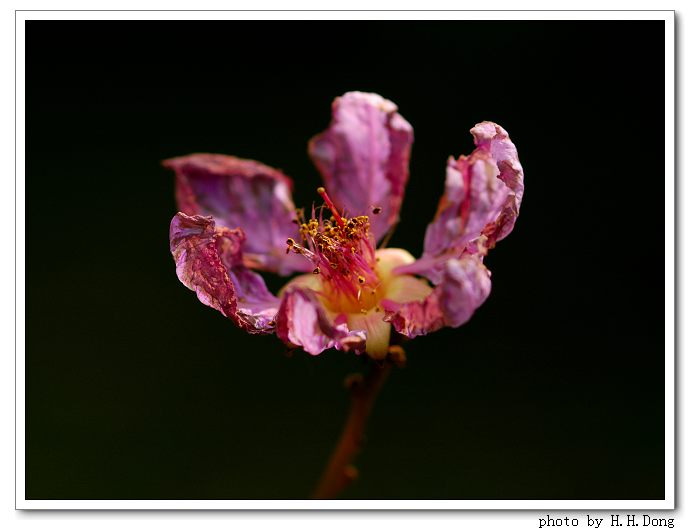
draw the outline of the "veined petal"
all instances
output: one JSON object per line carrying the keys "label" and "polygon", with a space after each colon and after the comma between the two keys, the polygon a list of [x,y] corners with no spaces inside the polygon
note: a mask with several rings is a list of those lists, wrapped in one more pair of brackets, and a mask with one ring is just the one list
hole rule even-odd
{"label": "veined petal", "polygon": [[509,194],[508,188],[498,177],[498,168],[490,155],[482,150],[477,149],[468,157],[461,156],[457,161],[450,158],[448,162],[444,195],[441,198],[435,218],[427,228],[424,245],[424,257],[437,256],[452,249],[463,249],[469,242],[478,238],[485,227],[497,219]]}
{"label": "veined petal", "polygon": [[409,173],[408,165],[413,138],[413,130],[409,123],[397,113],[396,105],[376,94],[357,92],[349,92],[335,99],[332,108],[332,120],[328,129],[315,137],[309,142],[309,152],[316,166],[322,174],[326,187],[336,205],[349,216],[369,215],[373,232],[379,241],[397,221]]}
{"label": "veined petal", "polygon": [[424,300],[401,303],[390,300],[383,300],[382,305],[386,312],[385,320],[391,323],[398,332],[411,338],[432,332],[446,326],[457,327],[468,321],[476,310],[488,297],[491,287],[490,274],[478,256],[468,254],[459,259],[450,259],[445,262],[440,282]]}
{"label": "veined petal", "polygon": [[487,151],[495,161],[499,170],[499,177],[512,192],[508,197],[498,218],[491,229],[486,231],[491,241],[498,241],[504,238],[512,231],[518,215],[524,191],[524,172],[518,157],[517,151],[508,134],[503,128],[492,122],[483,122],[474,126],[471,132],[474,137],[475,144],[480,149]]}
{"label": "veined petal", "polygon": [[181,282],[190,289],[195,291],[201,302],[219,311],[234,322],[241,328],[251,333],[273,333],[275,324],[274,319],[280,301],[269,292],[261,276],[245,267],[243,263],[242,250],[245,240],[245,234],[241,229],[217,228],[212,217],[194,216],[178,213],[172,220],[170,230],[170,249],[176,263],[176,272]]}
{"label": "veined petal", "polygon": [[285,254],[285,243],[288,238],[297,238],[298,230],[294,223],[295,209],[291,196],[292,181],[280,171],[255,161],[217,154],[193,154],[164,161],[164,166],[174,170],[176,175],[176,195],[179,209],[187,215],[213,216],[219,226],[242,229],[246,235],[243,251],[245,263],[249,267],[276,272],[284,275],[296,271],[305,271],[309,264],[295,255]]}
{"label": "veined petal", "polygon": [[366,342],[366,334],[362,331],[350,331],[344,321],[333,321],[318,299],[316,293],[310,289],[295,286],[287,291],[283,296],[279,311],[276,317],[277,331],[277,336],[288,345],[300,347],[312,355],[317,355],[328,348],[335,348],[339,350],[361,352]]}
{"label": "veined petal", "polygon": [[517,217],[524,189],[522,167],[517,156],[517,152],[504,129],[492,122],[482,122],[471,130],[477,147],[468,157],[462,156],[456,160],[449,158],[444,193],[439,203],[435,218],[428,226],[425,236],[423,256],[414,263],[400,267],[395,272],[402,274],[422,274],[435,283],[439,282],[446,260],[460,257],[464,254],[484,254],[511,231]]}

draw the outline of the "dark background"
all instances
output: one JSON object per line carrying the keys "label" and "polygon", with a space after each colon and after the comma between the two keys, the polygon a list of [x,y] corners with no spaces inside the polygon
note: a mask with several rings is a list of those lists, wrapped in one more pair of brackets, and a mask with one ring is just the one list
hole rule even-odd
{"label": "dark background", "polygon": [[344,495],[349,498],[488,499],[656,499],[664,497],[663,178],[663,22],[83,22],[26,22],[26,296],[26,496],[31,499],[186,499],[307,498],[337,438],[348,404],[341,380],[363,363],[352,355],[331,351],[314,358],[302,352],[289,359],[276,337],[251,337],[205,306],[177,280],[168,247],[168,225],[175,211],[172,176],[159,166],[163,158],[200,151],[234,154],[281,168],[295,179],[296,205],[310,205],[320,180],[306,153],[306,141],[329,124],[331,99],[349,90],[374,91],[394,101],[415,129],[410,178],[400,226],[391,243],[420,255],[425,227],[442,192],[446,157],[472,151],[470,128],[481,120],[497,121],[511,133],[526,172],[526,193],[517,227],[486,259],[493,274],[493,293],[468,324],[409,342],[407,369],[394,371],[375,408],[365,449],[359,460],[360,478]]}

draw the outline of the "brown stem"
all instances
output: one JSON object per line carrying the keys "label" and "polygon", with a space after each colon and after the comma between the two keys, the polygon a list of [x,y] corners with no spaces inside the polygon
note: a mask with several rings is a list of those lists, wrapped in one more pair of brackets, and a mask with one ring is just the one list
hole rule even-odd
{"label": "brown stem", "polygon": [[348,417],[337,445],[332,454],[328,464],[312,497],[316,499],[333,499],[348,485],[357,477],[357,470],[353,465],[353,461],[361,450],[366,424],[377,396],[385,381],[392,366],[391,362],[387,361],[382,365],[374,364],[365,379],[359,374],[350,375],[346,381],[351,391],[351,405]]}

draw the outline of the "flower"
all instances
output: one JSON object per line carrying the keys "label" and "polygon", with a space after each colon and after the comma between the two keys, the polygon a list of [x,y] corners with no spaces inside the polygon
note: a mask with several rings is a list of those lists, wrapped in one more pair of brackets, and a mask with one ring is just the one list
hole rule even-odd
{"label": "flower", "polygon": [[[216,154],[194,154],[164,161],[164,165],[176,173],[176,196],[180,211],[174,216],[170,229],[170,246],[180,281],[195,292],[202,303],[214,308],[249,333],[274,333],[290,347],[300,347],[314,356],[330,348],[367,354],[375,359],[384,359],[388,353],[392,330],[409,338],[465,323],[488,296],[491,288],[490,273],[482,261],[486,253],[513,230],[523,194],[523,172],[516,150],[505,129],[491,122],[483,122],[470,129],[477,148],[468,156],[448,159],[444,192],[436,214],[426,230],[423,255],[417,260],[404,249],[376,247],[397,222],[408,176],[408,165],[413,138],[412,126],[398,113],[396,105],[376,94],[349,92],[333,101],[331,126],[309,142],[309,153],[323,177],[325,186],[317,190],[325,205],[312,208],[309,217],[295,207],[291,197],[292,181],[280,171],[254,161]],[[257,271],[269,271],[284,276],[299,273],[274,296]]]}

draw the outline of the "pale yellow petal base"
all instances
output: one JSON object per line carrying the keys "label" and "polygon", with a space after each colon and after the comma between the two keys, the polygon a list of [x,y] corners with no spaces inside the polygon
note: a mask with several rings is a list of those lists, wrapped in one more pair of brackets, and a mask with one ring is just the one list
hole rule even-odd
{"label": "pale yellow petal base", "polygon": [[384,312],[374,309],[365,314],[347,314],[348,327],[351,331],[356,330],[362,330],[366,331],[366,353],[375,360],[381,360],[386,358],[390,341],[391,325],[387,322],[383,321]]}
{"label": "pale yellow petal base", "polygon": [[357,312],[350,311],[352,304],[349,300],[340,301],[327,296],[321,276],[312,274],[299,275],[284,286],[279,295],[290,287],[308,288],[324,295],[324,309],[333,321],[340,315],[346,316],[349,331],[365,330],[367,335],[366,352],[372,359],[381,360],[386,358],[390,342],[391,325],[383,320],[385,313],[379,303],[385,299],[400,303],[422,300],[432,292],[432,287],[424,280],[408,275],[397,275],[392,272],[397,267],[413,263],[416,259],[404,249],[388,248],[379,250],[376,254],[377,259],[376,270],[381,284],[371,305],[364,306],[368,309]]}

